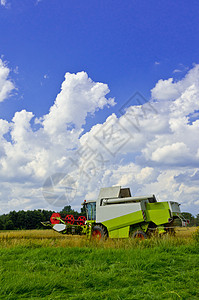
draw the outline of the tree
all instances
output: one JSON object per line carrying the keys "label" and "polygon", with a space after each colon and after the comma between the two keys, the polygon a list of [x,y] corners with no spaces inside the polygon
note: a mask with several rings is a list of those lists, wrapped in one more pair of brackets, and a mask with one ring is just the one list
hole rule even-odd
{"label": "tree", "polygon": [[8,214],[8,218],[13,222],[14,228],[17,228],[18,227],[17,224],[18,226],[17,221],[18,213],[16,211],[12,211]]}
{"label": "tree", "polygon": [[66,206],[60,211],[61,215],[62,213],[65,214],[73,214],[75,212],[71,207],[70,205]]}
{"label": "tree", "polygon": [[11,221],[10,219],[6,221],[5,225],[5,229],[8,230],[13,230],[14,229],[14,225],[12,221],[12,219]]}
{"label": "tree", "polygon": [[81,206],[81,215],[86,217],[86,206],[84,204],[82,208]]}
{"label": "tree", "polygon": [[195,226],[199,226],[199,214],[197,214],[195,220]]}
{"label": "tree", "polygon": [[0,218],[0,230],[3,230],[4,228],[4,224],[2,220]]}

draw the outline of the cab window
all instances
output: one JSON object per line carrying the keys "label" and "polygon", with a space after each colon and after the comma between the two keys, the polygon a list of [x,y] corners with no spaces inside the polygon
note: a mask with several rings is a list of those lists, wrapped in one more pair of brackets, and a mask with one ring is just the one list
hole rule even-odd
{"label": "cab window", "polygon": [[96,220],[96,202],[89,202],[91,203],[87,203],[86,207],[87,209],[87,220]]}

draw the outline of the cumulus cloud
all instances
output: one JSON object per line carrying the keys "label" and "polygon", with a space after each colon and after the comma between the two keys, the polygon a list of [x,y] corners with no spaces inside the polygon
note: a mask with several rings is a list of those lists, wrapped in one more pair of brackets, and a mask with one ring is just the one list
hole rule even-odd
{"label": "cumulus cloud", "polygon": [[191,69],[185,77],[185,78],[179,81],[175,82],[173,78],[170,78],[166,80],[160,79],[156,85],[151,91],[152,97],[153,99],[162,100],[174,100],[178,98],[185,92],[187,88],[192,86],[195,82],[198,86],[199,78],[197,78],[198,74],[199,65],[197,65],[192,69]]}
{"label": "cumulus cloud", "polygon": [[[53,191],[61,191],[74,188],[76,197],[71,204],[78,209],[83,198],[95,198],[101,187],[115,185],[130,186],[133,195],[150,194],[155,194],[159,200],[175,200],[182,203],[182,208],[193,213],[198,206],[199,194],[199,138],[199,121],[197,113],[199,109],[199,66],[195,65],[183,79],[175,82],[171,78],[167,80],[159,80],[151,92],[151,100],[135,106],[127,104],[122,115],[111,114],[102,124],[96,124],[86,134],[82,129],[88,117],[106,106],[111,108],[115,103],[114,99],[107,97],[109,89],[106,84],[92,81],[84,71],[74,74],[66,73],[61,89],[48,113],[38,120],[32,113],[25,110],[16,112],[11,122],[0,120],[0,169],[2,210],[39,208],[55,209],[66,200],[60,196],[59,201],[55,199],[52,206]],[[42,196],[42,186],[45,182],[45,195],[51,195],[48,202]],[[61,186],[53,189],[53,184],[59,184],[55,178],[60,178]],[[37,123],[39,127],[36,131],[32,129],[32,123]]]}
{"label": "cumulus cloud", "polygon": [[[109,91],[108,86],[102,83],[92,81],[84,71],[76,74],[72,74],[66,73],[64,81],[61,88],[61,91],[57,97],[54,104],[50,109],[49,113],[39,120],[32,113],[25,110],[16,113],[10,123],[4,120],[0,120],[0,134],[1,142],[0,151],[1,155],[0,160],[0,177],[2,181],[7,187],[9,198],[18,198],[22,197],[22,204],[24,196],[22,190],[27,185],[27,194],[32,195],[30,191],[36,191],[33,196],[41,197],[41,188],[47,176],[57,172],[73,172],[75,177],[77,172],[76,167],[73,169],[72,157],[76,155],[74,149],[78,149],[80,144],[79,137],[83,130],[81,125],[85,124],[85,120],[88,115],[93,114],[98,110],[102,109],[106,106],[111,106],[115,105],[114,99],[105,97]],[[39,123],[39,129],[35,132],[30,124]],[[12,182],[14,186],[19,186],[15,192],[6,183]],[[7,208],[8,199],[3,203]],[[9,133],[10,139],[6,138]],[[31,204],[35,205],[34,200]]]}
{"label": "cumulus cloud", "polygon": [[162,147],[156,149],[152,154],[152,160],[159,162],[168,164],[175,164],[179,163],[182,165],[186,162],[189,155],[189,148],[184,143],[180,142],[176,143],[174,143],[170,145],[166,145]]}
{"label": "cumulus cloud", "polygon": [[168,80],[159,80],[155,87],[152,90],[152,97],[159,100],[172,100],[179,96],[180,95],[180,91],[179,87],[176,82],[175,84],[173,81],[173,78],[169,78]]}
{"label": "cumulus cloud", "polygon": [[11,93],[14,89],[15,87],[13,83],[9,78],[10,69],[9,71],[9,69],[1,59],[0,60],[0,102],[2,102],[8,98]]}
{"label": "cumulus cloud", "polygon": [[49,114],[45,115],[42,122],[44,129],[48,132],[52,134],[65,131],[67,126],[73,126],[76,128],[81,128],[85,123],[85,119],[88,114],[94,114],[98,109],[102,109],[106,106],[113,106],[115,103],[113,98],[106,99],[106,94],[110,92],[107,85],[99,82],[96,83],[91,80],[85,72],[80,72],[75,74],[66,73],[64,82],[62,84],[61,91],[58,95],[53,106],[50,109]]}

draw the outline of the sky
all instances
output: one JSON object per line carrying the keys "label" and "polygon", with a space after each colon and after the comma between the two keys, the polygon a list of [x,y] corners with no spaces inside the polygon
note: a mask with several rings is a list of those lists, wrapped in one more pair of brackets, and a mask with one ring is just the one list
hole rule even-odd
{"label": "sky", "polygon": [[95,199],[101,187],[118,185],[131,188],[132,196],[155,194],[158,201],[174,200],[181,204],[181,210],[189,212],[195,215],[199,213],[199,38],[199,1],[168,1],[108,0],[104,1],[78,0],[0,0],[0,214],[15,210],[49,209],[59,211],[66,205],[70,205],[75,209],[80,210],[83,199]]}

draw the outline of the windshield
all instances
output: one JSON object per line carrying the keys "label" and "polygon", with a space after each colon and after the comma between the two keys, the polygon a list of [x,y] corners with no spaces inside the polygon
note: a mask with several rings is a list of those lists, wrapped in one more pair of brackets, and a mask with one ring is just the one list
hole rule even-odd
{"label": "windshield", "polygon": [[96,202],[91,202],[86,204],[87,212],[87,220],[96,220]]}

